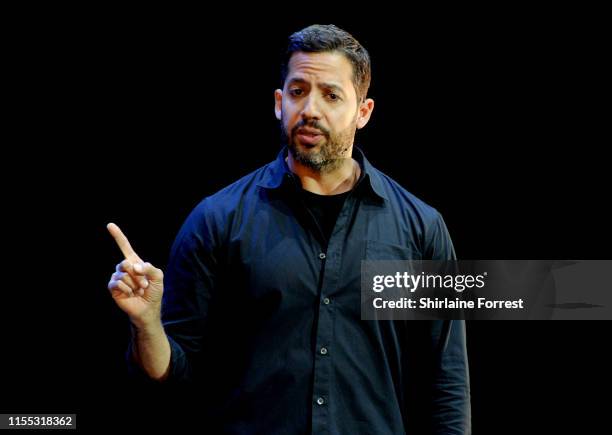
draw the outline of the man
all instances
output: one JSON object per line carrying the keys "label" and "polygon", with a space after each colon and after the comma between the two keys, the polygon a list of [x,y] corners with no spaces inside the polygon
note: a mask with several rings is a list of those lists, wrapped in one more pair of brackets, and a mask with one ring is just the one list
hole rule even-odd
{"label": "man", "polygon": [[108,227],[125,256],[108,284],[114,300],[128,315],[133,326],[132,358],[149,378],[168,383],[187,381],[200,384],[208,399],[206,406],[227,433],[291,434],[295,433],[366,434],[430,433],[461,434],[470,432],[469,382],[463,322],[365,321],[360,319],[360,260],[411,259],[455,259],[453,247],[441,215],[374,168],[353,144],[356,130],[366,126],[375,104],[367,95],[370,79],[369,53],[350,35],[337,27],[314,25],[291,35],[280,89],[275,90],[275,114],[280,121],[284,145],[277,159],[202,201],[187,219],[173,246],[166,274],[138,257],[116,224]]}

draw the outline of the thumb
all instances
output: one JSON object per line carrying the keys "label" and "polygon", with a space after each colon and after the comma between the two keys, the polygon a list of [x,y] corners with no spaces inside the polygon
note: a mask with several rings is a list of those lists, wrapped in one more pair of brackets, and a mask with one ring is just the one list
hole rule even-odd
{"label": "thumb", "polygon": [[144,263],[135,263],[133,266],[134,273],[145,277],[150,281],[154,283],[159,283],[163,281],[163,274],[162,270],[154,267],[151,263],[148,262]]}

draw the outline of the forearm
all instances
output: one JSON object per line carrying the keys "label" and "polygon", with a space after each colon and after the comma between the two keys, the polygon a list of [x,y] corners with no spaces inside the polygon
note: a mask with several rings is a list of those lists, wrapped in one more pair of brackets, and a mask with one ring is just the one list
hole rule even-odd
{"label": "forearm", "polygon": [[160,321],[153,324],[139,327],[132,325],[132,356],[137,364],[141,367],[150,378],[159,381],[164,381],[168,376],[170,370],[171,352],[169,340]]}

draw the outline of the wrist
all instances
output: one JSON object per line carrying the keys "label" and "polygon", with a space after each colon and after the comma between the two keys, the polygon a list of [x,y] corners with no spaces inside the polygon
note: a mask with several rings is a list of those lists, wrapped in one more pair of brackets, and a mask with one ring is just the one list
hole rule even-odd
{"label": "wrist", "polygon": [[147,335],[154,335],[158,334],[164,331],[160,316],[156,316],[156,317],[148,319],[138,319],[130,318],[130,323],[133,333],[140,335],[146,334]]}

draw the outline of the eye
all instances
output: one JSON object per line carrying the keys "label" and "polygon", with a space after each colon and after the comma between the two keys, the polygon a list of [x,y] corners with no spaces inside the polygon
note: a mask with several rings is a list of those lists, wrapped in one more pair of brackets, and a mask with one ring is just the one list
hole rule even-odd
{"label": "eye", "polygon": [[340,98],[337,94],[333,93],[329,93],[328,95],[327,93],[327,98],[332,101],[336,101],[340,100]]}
{"label": "eye", "polygon": [[301,96],[303,94],[303,90],[299,88],[294,88],[289,91],[290,95],[295,96]]}

